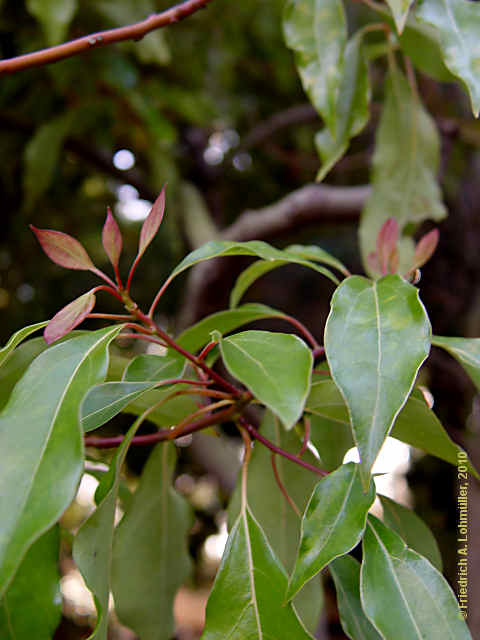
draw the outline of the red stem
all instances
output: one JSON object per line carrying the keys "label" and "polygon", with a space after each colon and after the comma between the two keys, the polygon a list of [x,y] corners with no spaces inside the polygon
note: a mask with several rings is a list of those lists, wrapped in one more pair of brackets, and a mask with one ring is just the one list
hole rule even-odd
{"label": "red stem", "polygon": [[240,422],[249,433],[250,435],[272,451],[309,470],[319,475],[324,476],[328,475],[328,472],[304,461],[292,454],[275,445],[261,434],[249,423],[244,419],[240,417]]}
{"label": "red stem", "polygon": [[277,467],[275,458],[276,454],[272,452],[271,457],[271,462],[274,475],[278,486],[281,492],[285,499],[298,516],[301,517],[301,513],[297,506],[291,497],[288,493],[279,475]]}
{"label": "red stem", "polygon": [[305,338],[310,344],[313,350],[317,351],[322,348],[308,329],[299,321],[295,318],[287,315],[282,315],[282,318],[288,322],[296,328]]}
{"label": "red stem", "polygon": [[140,22],[119,28],[107,30],[91,34],[63,44],[6,60],[0,61],[0,74],[13,73],[26,69],[53,63],[85,52],[93,49],[128,40],[139,40],[152,31],[179,21],[207,6],[213,0],[188,0],[161,13],[152,15]]}
{"label": "red stem", "polygon": [[[182,436],[190,434],[208,427],[225,421],[231,418],[237,409],[236,404],[224,410],[205,416],[185,427],[182,433]],[[171,435],[172,429],[165,429],[155,433],[141,436],[135,436],[130,444],[140,446],[146,446],[163,441],[168,440]],[[125,436],[118,436],[103,438],[92,436],[88,436],[84,438],[85,446],[92,446],[98,448],[113,448],[119,446],[122,442]]]}
{"label": "red stem", "polygon": [[129,272],[125,289],[126,292],[129,293],[133,276],[134,273],[143,254],[138,253],[131,267]]}
{"label": "red stem", "polygon": [[298,455],[299,458],[304,454],[308,446],[308,443],[310,438],[311,424],[310,419],[305,416],[304,419],[304,427],[305,429],[303,443]]}
{"label": "red stem", "polygon": [[203,350],[201,352],[197,357],[198,361],[203,361],[211,350],[219,343],[217,341],[213,341],[205,346]]}
{"label": "red stem", "polygon": [[92,290],[94,294],[95,293],[101,290],[106,291],[112,295],[123,303],[124,302],[121,296],[115,288],[109,286],[103,285],[99,285]]}

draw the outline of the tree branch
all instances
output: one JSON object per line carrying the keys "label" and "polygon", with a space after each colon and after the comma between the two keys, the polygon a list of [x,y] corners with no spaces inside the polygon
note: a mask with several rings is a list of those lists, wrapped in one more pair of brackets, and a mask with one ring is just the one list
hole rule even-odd
{"label": "tree branch", "polygon": [[94,33],[63,44],[13,58],[0,61],[0,74],[15,73],[30,68],[47,65],[88,51],[115,43],[130,40],[138,41],[153,30],[175,23],[206,7],[213,0],[187,0],[159,14],[154,14],[140,22],[126,26]]}
{"label": "tree branch", "polygon": [[[266,240],[279,235],[294,231],[313,223],[345,224],[357,220],[370,191],[370,186],[340,187],[312,184],[296,190],[270,206],[257,210],[248,210],[241,214],[234,223],[222,231],[218,239],[235,241]],[[187,283],[184,306],[180,314],[179,325],[183,327],[189,326],[204,316],[218,310],[218,292],[224,290],[227,284],[222,282],[228,274],[230,263],[220,258],[200,263],[191,270]]]}

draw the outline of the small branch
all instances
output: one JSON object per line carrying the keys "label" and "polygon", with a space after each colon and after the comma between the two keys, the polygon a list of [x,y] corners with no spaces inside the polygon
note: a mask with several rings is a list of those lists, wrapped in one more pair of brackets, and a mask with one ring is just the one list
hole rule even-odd
{"label": "small branch", "polygon": [[123,300],[121,296],[117,291],[116,289],[105,285],[99,285],[92,290],[94,294],[95,293],[99,291],[106,291],[119,300],[123,303]]}
{"label": "small branch", "polygon": [[315,359],[316,359],[322,356],[325,356],[325,348],[322,346],[317,346],[317,347],[313,349],[312,354],[314,358]]}
{"label": "small branch", "polygon": [[[181,436],[187,435],[214,425],[230,420],[238,409],[236,404],[224,410],[205,416],[185,427]],[[142,446],[149,446],[156,443],[168,440],[172,430],[170,429],[165,429],[155,433],[141,436],[135,436],[132,441],[131,445]],[[88,436],[84,438],[85,446],[89,446],[99,448],[114,448],[120,445],[124,439],[124,436],[117,436],[104,438],[92,436]]]}
{"label": "small branch", "polygon": [[233,401],[230,397],[229,399],[223,399],[215,403],[204,406],[199,409],[191,414],[186,418],[180,422],[178,424],[175,428],[171,430],[169,439],[172,440],[178,437],[184,436],[183,429],[187,427],[193,418],[197,418],[205,413],[209,413],[213,410],[220,408],[227,405],[231,405]]}
{"label": "small branch", "polygon": [[328,475],[328,472],[304,461],[292,454],[275,445],[261,434],[249,423],[240,417],[240,423],[249,433],[253,437],[273,452],[280,455],[301,466],[319,475],[324,476]]}
{"label": "small branch", "polygon": [[283,315],[282,318],[288,322],[296,328],[310,344],[314,353],[321,349],[322,349],[314,337],[311,333],[300,321],[295,318],[288,315]]}
{"label": "small branch", "polygon": [[304,419],[304,437],[302,446],[298,454],[297,454],[300,459],[307,449],[310,437],[311,425],[310,419],[305,416]]}
{"label": "small branch", "polygon": [[140,22],[126,26],[94,33],[63,44],[32,53],[5,60],[0,61],[0,74],[14,73],[34,67],[47,65],[88,51],[115,43],[130,40],[138,41],[152,31],[177,22],[206,7],[213,0],[187,0],[159,14],[154,14]]}
{"label": "small branch", "polygon": [[86,318],[95,319],[116,320],[120,322],[123,321],[129,321],[135,318],[130,315],[115,314],[101,313],[90,313]]}
{"label": "small branch", "polygon": [[291,497],[288,493],[284,485],[281,480],[276,464],[276,460],[275,458],[276,454],[272,452],[271,457],[271,462],[274,475],[278,486],[281,492],[285,499],[297,515],[297,516],[301,518],[301,513],[299,509]]}

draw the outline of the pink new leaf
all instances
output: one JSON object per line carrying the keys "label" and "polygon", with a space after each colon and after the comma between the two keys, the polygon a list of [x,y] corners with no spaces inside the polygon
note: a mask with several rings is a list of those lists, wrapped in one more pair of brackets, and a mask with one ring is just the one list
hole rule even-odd
{"label": "pink new leaf", "polygon": [[377,252],[370,252],[367,257],[367,263],[370,269],[375,272],[380,272],[381,270],[378,258],[378,256]]}
{"label": "pink new leaf", "polygon": [[382,226],[377,236],[377,250],[381,272],[384,276],[388,271],[389,261],[397,246],[399,231],[398,224],[395,218],[391,217],[386,220],[386,221]]}
{"label": "pink new leaf", "polygon": [[43,250],[50,259],[55,263],[65,268],[80,270],[90,270],[95,271],[95,267],[89,256],[83,246],[74,238],[69,235],[62,232],[46,229],[39,229],[30,224],[30,227],[35,234]]}
{"label": "pink new leaf", "polygon": [[112,214],[109,206],[107,209],[107,217],[102,232],[102,243],[105,251],[113,267],[117,270],[118,264],[122,249],[122,238],[120,230],[116,221]]}
{"label": "pink new leaf", "polygon": [[413,261],[412,270],[423,266],[431,257],[435,251],[439,240],[439,233],[438,229],[434,229],[422,237],[417,244],[415,249],[415,253]]}
{"label": "pink new leaf", "polygon": [[140,234],[138,254],[138,258],[142,255],[154,238],[158,230],[163,218],[165,207],[165,187],[164,187],[156,200],[150,212],[144,222]]}
{"label": "pink new leaf", "polygon": [[80,324],[91,311],[95,305],[96,299],[92,289],[73,301],[60,310],[50,321],[44,331],[44,338],[48,345],[61,338],[67,334]]}

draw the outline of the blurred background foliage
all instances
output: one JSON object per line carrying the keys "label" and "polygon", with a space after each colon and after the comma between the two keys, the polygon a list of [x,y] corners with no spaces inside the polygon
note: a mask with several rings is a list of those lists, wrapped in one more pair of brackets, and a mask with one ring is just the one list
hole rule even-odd
{"label": "blurred background foliage", "polygon": [[[64,271],[45,258],[27,225],[61,230],[80,239],[99,268],[109,271],[99,238],[108,205],[116,212],[126,241],[122,263],[125,272],[135,254],[141,220],[163,185],[167,183],[167,212],[162,229],[135,277],[133,295],[145,307],[171,269],[186,253],[233,223],[242,212],[263,207],[314,180],[319,166],[313,140],[321,122],[307,102],[291,54],[284,44],[281,27],[283,0],[229,2],[220,0],[182,22],[147,36],[140,42],[115,45],[43,67],[0,78],[1,219],[0,232],[0,343],[21,326],[48,318],[94,283],[90,274]],[[440,249],[424,271],[420,287],[436,334],[480,336],[480,180],[480,125],[471,119],[466,97],[455,84],[440,84],[419,73],[418,82],[424,104],[434,118],[443,138],[440,180],[450,216],[440,225]],[[129,24],[170,6],[169,0],[59,0],[55,2],[3,0],[0,4],[0,52],[3,59],[100,30]],[[441,545],[448,577],[453,581],[455,568],[455,471],[437,460],[421,458],[410,471],[418,513],[430,523]],[[247,297],[296,314],[320,339],[333,287],[313,274],[289,267],[262,278]],[[478,428],[478,411],[472,411],[473,388],[458,366],[445,355],[435,352],[423,377],[435,396],[437,413],[455,439],[469,448],[465,422],[472,433]],[[335,186],[368,184],[375,130],[383,97],[384,64],[380,58],[372,67],[373,98],[370,123],[325,180]],[[294,242],[317,243],[344,261],[352,271],[361,272],[355,222],[325,223],[320,216],[317,222],[271,239],[279,247]],[[200,542],[216,530],[219,512],[231,487],[214,482],[214,497],[200,484],[207,497],[198,504],[199,521],[192,537],[192,551],[197,554]],[[180,279],[162,300],[159,311],[167,328],[175,330],[184,300],[185,280]],[[197,477],[223,475],[204,451],[195,458],[184,454],[180,471]],[[357,27],[372,17],[369,8],[359,3],[348,4],[350,24]],[[235,273],[232,269],[212,294],[218,310],[223,306]],[[334,613],[329,612],[331,637],[342,637]],[[145,454],[139,453],[131,459],[132,468],[140,470]],[[105,298],[103,311],[116,312],[115,303]]]}

